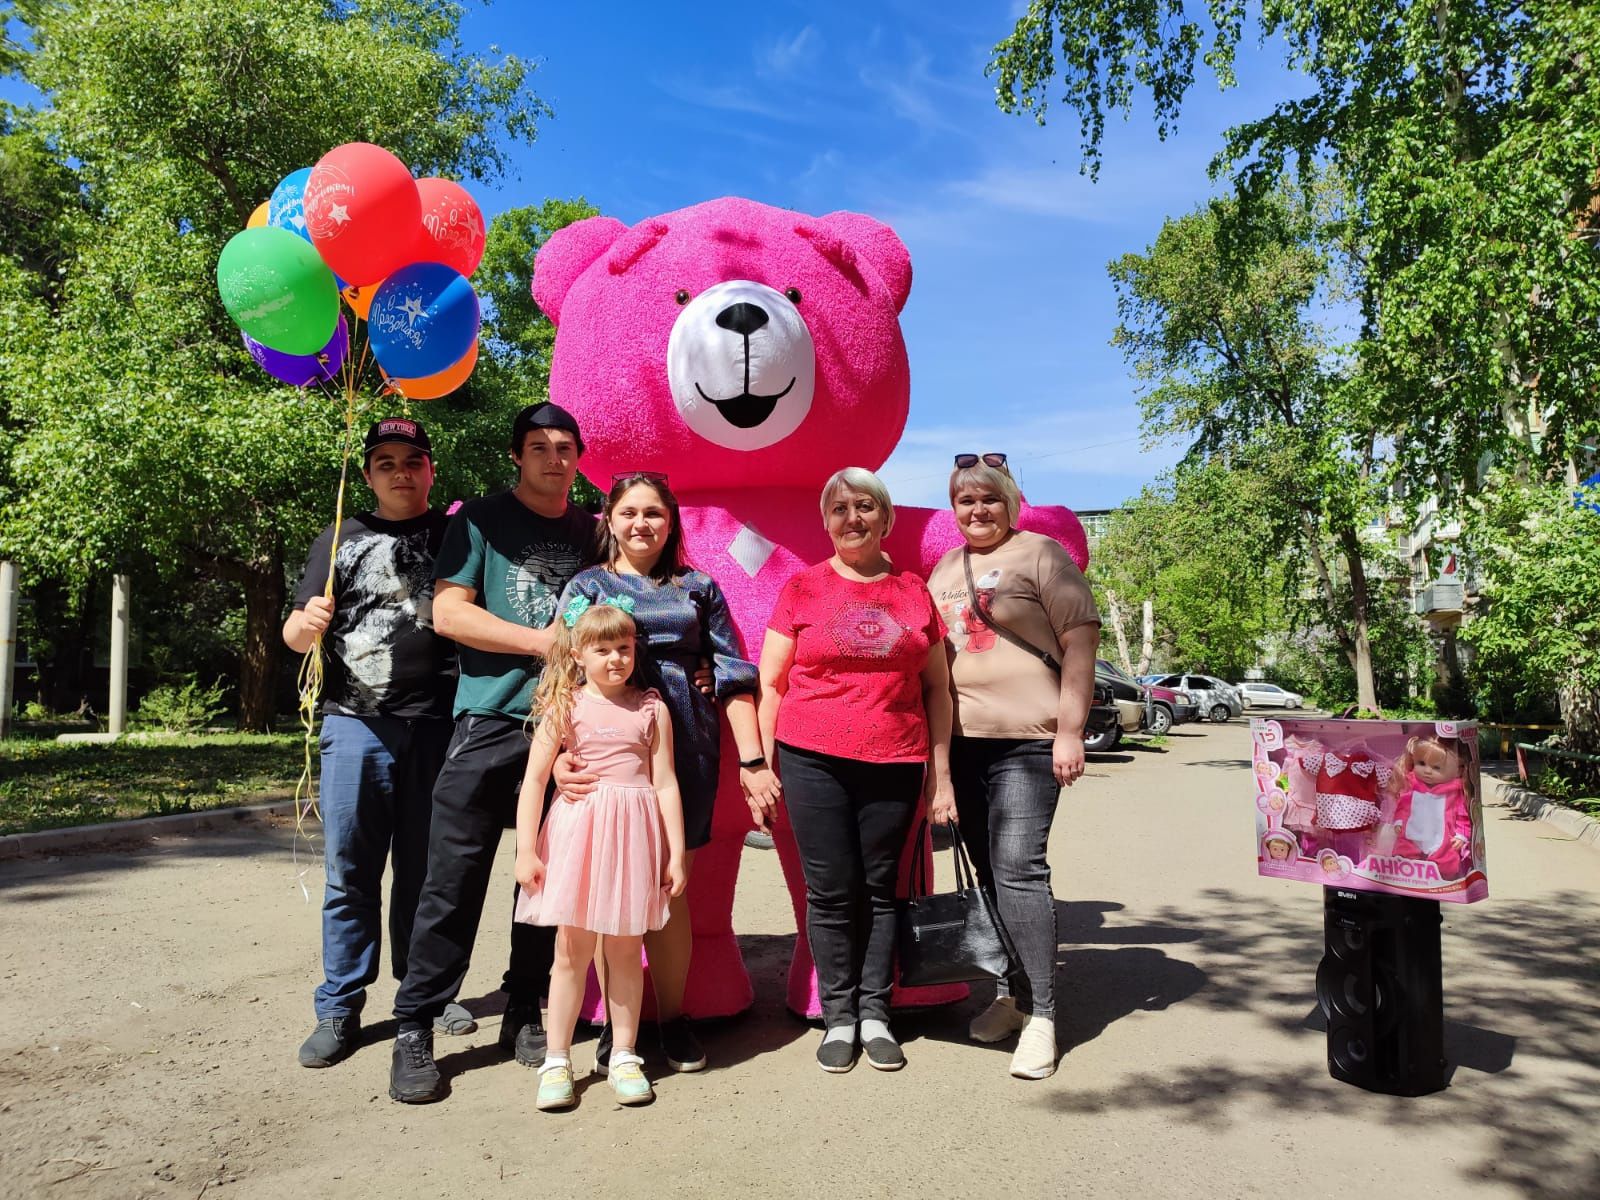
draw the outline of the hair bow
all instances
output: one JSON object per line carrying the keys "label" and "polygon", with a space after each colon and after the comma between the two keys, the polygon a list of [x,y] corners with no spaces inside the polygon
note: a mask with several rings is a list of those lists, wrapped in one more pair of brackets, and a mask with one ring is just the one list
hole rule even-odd
{"label": "hair bow", "polygon": [[[575,595],[570,600],[562,614],[562,620],[568,628],[574,627],[579,618],[591,607],[591,602],[586,596]],[[602,598],[598,603],[616,608],[632,616],[635,608],[635,599],[626,595],[615,595]]]}

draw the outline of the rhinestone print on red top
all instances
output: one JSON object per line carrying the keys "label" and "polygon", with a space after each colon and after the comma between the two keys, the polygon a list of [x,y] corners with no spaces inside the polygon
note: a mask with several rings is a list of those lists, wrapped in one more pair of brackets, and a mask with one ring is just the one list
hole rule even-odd
{"label": "rhinestone print on red top", "polygon": [[795,575],[782,589],[768,628],[795,640],[795,659],[778,716],[777,740],[797,748],[868,762],[925,761],[929,746],[919,678],[931,646],[941,644],[945,631],[925,584],[914,574],[897,571],[868,583],[844,579],[826,562]]}

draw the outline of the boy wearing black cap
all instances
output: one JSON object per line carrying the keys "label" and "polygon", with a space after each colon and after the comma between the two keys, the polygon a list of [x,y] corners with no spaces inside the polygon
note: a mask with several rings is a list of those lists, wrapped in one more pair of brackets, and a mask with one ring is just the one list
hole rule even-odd
{"label": "boy wearing black cap", "polygon": [[[364,476],[377,501],[376,510],[347,518],[340,529],[331,597],[325,594],[334,532],[332,524],[313,542],[293,610],[282,631],[285,643],[300,654],[322,635],[326,668],[321,739],[320,806],[324,830],[325,890],[322,915],[324,979],[313,997],[318,1026],[298,1051],[303,1067],[330,1067],[357,1045],[366,987],[377,978],[382,941],[381,884],[386,858],[393,864],[389,909],[390,961],[396,979],[405,977],[412,926],[426,869],[432,791],[451,734],[450,706],[455,684],[455,646],[434,631],[432,616],[435,564],[447,518],[427,508],[433,473],[430,441],[420,423],[393,417],[373,424],[366,435]],[[450,1032],[470,1032],[471,1015],[456,1005],[440,1026]]]}
{"label": "boy wearing black cap", "polygon": [[[394,1001],[399,1030],[391,1068],[390,1097],[414,1104],[439,1099],[442,1082],[432,1054],[432,1023],[458,994],[466,975],[502,829],[511,824],[530,746],[526,727],[532,695],[552,640],[556,601],[593,546],[597,519],[567,503],[583,447],[576,420],[558,405],[547,403],[522,409],[513,425],[510,451],[519,473],[514,490],[468,502],[451,521],[438,558],[434,613],[438,631],[457,641],[461,673],[454,706],[455,730],[435,789],[427,875],[413,932],[408,971]],[[540,1063],[545,1049],[540,1009],[554,955],[554,929],[513,923],[510,966],[502,983],[508,999],[500,1030],[500,1046],[526,1064]]]}

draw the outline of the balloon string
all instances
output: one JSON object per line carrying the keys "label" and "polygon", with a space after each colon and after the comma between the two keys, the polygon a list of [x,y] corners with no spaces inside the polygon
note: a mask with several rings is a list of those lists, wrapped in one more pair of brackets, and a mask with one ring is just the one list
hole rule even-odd
{"label": "balloon string", "polygon": [[[311,817],[321,820],[316,786],[312,769],[319,702],[325,680],[325,660],[322,646],[324,634],[318,633],[303,659],[298,676],[299,714],[304,731],[302,771],[295,790],[295,832],[292,847],[293,868],[304,899],[309,903],[311,896],[304,879],[310,868],[310,861],[302,868],[298,856],[301,839],[305,841],[309,857],[315,843],[306,823]],[[334,591],[336,559],[339,546],[358,406],[359,373],[351,368],[351,355],[347,353],[343,374],[345,410],[345,423],[335,515],[330,543],[327,575],[323,592],[324,598],[331,599]],[[331,400],[338,394],[328,393]]]}

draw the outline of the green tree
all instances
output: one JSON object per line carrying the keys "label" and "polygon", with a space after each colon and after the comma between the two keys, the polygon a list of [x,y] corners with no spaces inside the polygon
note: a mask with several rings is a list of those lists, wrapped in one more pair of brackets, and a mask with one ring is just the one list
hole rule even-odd
{"label": "green tree", "polygon": [[1329,334],[1312,319],[1312,311],[1331,279],[1312,202],[1294,189],[1285,188],[1247,208],[1235,199],[1219,200],[1185,217],[1167,221],[1147,252],[1126,254],[1108,267],[1118,293],[1119,324],[1114,335],[1145,387],[1140,399],[1146,437],[1187,442],[1189,462],[1217,461],[1257,471],[1283,501],[1280,543],[1287,553],[1309,561],[1322,606],[1321,623],[1332,633],[1352,666],[1360,704],[1377,707],[1370,629],[1374,607],[1361,534],[1380,497],[1382,474],[1372,389],[1358,368],[1343,360]]}
{"label": "green tree", "polygon": [[1285,607],[1286,567],[1277,530],[1283,523],[1282,502],[1271,481],[1251,472],[1212,462],[1179,467],[1116,511],[1092,558],[1091,579],[1103,596],[1108,590],[1132,608],[1153,601],[1155,658],[1172,670],[1197,670],[1237,678],[1258,662],[1263,642],[1288,626]]}
{"label": "green tree", "polygon": [[1600,151],[1600,77],[1592,59],[1600,38],[1600,6],[1563,0],[1267,0],[1250,7],[1233,0],[1034,0],[989,63],[1001,108],[1045,118],[1052,88],[1080,119],[1086,169],[1097,171],[1105,116],[1147,94],[1159,136],[1174,128],[1201,60],[1221,87],[1233,86],[1236,56],[1252,25],[1262,44],[1280,46],[1285,65],[1307,77],[1309,91],[1230,131],[1212,171],[1233,174],[1247,201],[1267,200],[1286,167],[1336,166],[1350,189],[1344,219],[1362,249],[1363,366],[1398,438],[1396,461],[1413,482],[1437,490],[1447,506],[1475,486],[1485,454],[1573,482],[1599,429],[1600,341],[1592,335],[1600,316],[1600,211],[1595,204]]}
{"label": "green tree", "polygon": [[[529,89],[530,65],[510,56],[491,61],[462,51],[457,36],[462,6],[433,0],[376,0],[358,5],[317,0],[195,0],[177,7],[154,0],[84,0],[36,4],[27,14],[33,51],[7,53],[49,102],[25,123],[71,171],[91,217],[61,288],[60,309],[12,348],[11,441],[0,535],[0,552],[21,559],[32,576],[84,580],[116,566],[172,589],[191,586],[196,573],[237,586],[245,610],[239,664],[240,724],[264,729],[273,716],[287,569],[328,517],[341,455],[341,406],[322,394],[275,388],[252,366],[218,300],[213,280],[217,253],[282,176],[346,140],[377,140],[421,172],[494,179],[504,168],[507,143],[531,138],[546,108]],[[429,424],[441,430],[442,488],[482,475],[504,437],[506,404],[531,400],[539,382],[486,373],[464,396],[429,407]],[[0,274],[0,320],[38,322],[37,310],[16,310]]]}

